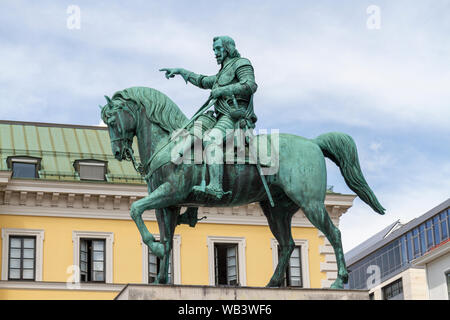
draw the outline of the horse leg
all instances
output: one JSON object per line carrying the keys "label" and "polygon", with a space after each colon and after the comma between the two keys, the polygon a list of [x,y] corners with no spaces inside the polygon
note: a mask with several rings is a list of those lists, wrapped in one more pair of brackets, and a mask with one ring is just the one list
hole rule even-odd
{"label": "horse leg", "polygon": [[[295,246],[292,236],[291,229],[291,220],[296,210],[290,210],[285,206],[278,206],[272,207],[268,201],[259,202],[268,221],[270,229],[277,240],[281,249],[277,266],[270,281],[269,282],[266,287],[278,287],[282,286],[288,262]],[[277,203],[281,203],[278,200]]]}
{"label": "horse leg", "polygon": [[[173,246],[173,239],[175,228],[177,224],[178,217],[180,209],[179,207],[167,207],[169,208],[156,209],[156,215],[160,232],[160,242],[164,247],[164,256],[160,263],[160,269],[155,283],[164,284],[168,283],[169,279],[168,275],[169,271],[169,266],[171,254]],[[173,276],[173,265],[172,267],[172,278]]]}
{"label": "horse leg", "polygon": [[300,206],[306,216],[313,225],[323,233],[331,244],[334,250],[338,268],[338,274],[337,278],[331,286],[331,288],[339,289],[343,289],[343,285],[348,282],[348,273],[345,262],[341,239],[341,234],[338,228],[333,223],[322,201],[310,201],[310,202],[301,204]]}
{"label": "horse leg", "polygon": [[142,216],[143,212],[147,210],[165,208],[176,204],[181,199],[178,199],[177,190],[173,189],[170,183],[167,182],[159,186],[159,187],[144,198],[134,202],[131,207],[130,214],[137,226],[143,241],[158,258],[164,258],[165,248],[163,244],[156,242],[154,236],[149,231],[145,225]]}

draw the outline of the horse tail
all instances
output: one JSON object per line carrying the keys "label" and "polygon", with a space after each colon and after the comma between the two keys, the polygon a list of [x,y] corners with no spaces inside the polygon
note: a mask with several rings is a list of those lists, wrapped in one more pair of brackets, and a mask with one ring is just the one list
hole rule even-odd
{"label": "horse tail", "polygon": [[386,209],[382,207],[375,195],[367,183],[364,177],[360,167],[356,145],[351,137],[347,134],[336,132],[332,132],[323,134],[312,140],[314,142],[319,146],[325,156],[334,162],[339,167],[341,172],[348,187],[352,190],[366,203],[376,212],[383,215]]}

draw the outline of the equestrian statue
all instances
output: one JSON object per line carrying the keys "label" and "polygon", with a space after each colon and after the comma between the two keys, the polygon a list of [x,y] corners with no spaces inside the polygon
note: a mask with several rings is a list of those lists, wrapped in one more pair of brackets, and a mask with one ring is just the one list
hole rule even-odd
{"label": "equestrian statue", "polygon": [[[135,168],[144,178],[148,187],[148,195],[132,204],[130,213],[141,235],[143,241],[161,261],[160,269],[155,283],[168,283],[169,262],[175,228],[180,224],[187,224],[194,228],[199,220],[197,216],[198,207],[220,207],[237,206],[258,202],[267,220],[270,229],[280,245],[280,256],[278,264],[267,286],[272,287],[282,286],[289,259],[295,247],[291,232],[291,221],[294,214],[300,209],[314,226],[322,232],[333,246],[338,268],[337,278],[331,288],[341,288],[349,281],[341,240],[341,234],[330,218],[324,204],[327,183],[325,157],[329,158],[339,167],[347,185],[352,190],[377,213],[384,214],[384,209],[367,183],[360,169],[356,145],[349,135],[337,132],[325,133],[314,139],[283,133],[252,136],[257,118],[254,112],[253,96],[257,89],[253,66],[249,60],[240,56],[233,39],[227,36],[213,38],[213,50],[220,69],[216,75],[206,76],[180,68],[161,68],[167,79],[180,75],[185,81],[203,89],[211,89],[211,94],[206,102],[192,118],[188,119],[171,99],[155,89],[143,87],[133,87],[117,92],[110,98],[106,95],[107,104],[101,108],[101,117],[108,127],[113,155],[118,161],[131,160]],[[268,164],[250,152],[256,144],[260,149],[261,141],[269,142],[272,157],[277,157],[277,171],[265,175],[262,168]],[[236,141],[234,132],[246,132],[244,142],[231,149],[231,154],[240,148],[250,154],[242,161],[224,162],[224,154],[229,154],[222,142]],[[145,210],[155,210],[161,240],[157,242],[144,223],[142,215]],[[194,161],[196,156],[191,147],[200,144],[201,161]],[[136,136],[140,164],[133,152],[132,145]],[[180,213],[182,207],[186,207],[185,212]]]}

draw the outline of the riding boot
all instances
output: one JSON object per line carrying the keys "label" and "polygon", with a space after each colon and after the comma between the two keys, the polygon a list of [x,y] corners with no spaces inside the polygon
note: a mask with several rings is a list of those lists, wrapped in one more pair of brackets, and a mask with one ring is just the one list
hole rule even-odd
{"label": "riding boot", "polygon": [[223,187],[222,189],[223,171],[223,165],[221,164],[209,164],[208,167],[209,175],[210,179],[209,183],[206,187],[205,193],[215,196],[217,199],[221,199],[224,194]]}
{"label": "riding boot", "polygon": [[[223,161],[217,162],[216,160],[207,149],[210,147],[218,147],[207,141],[204,146],[205,152],[205,162],[207,163],[203,165],[208,167],[209,175],[209,183],[205,188],[205,178],[203,174],[201,185],[197,186],[194,186],[193,189],[198,192],[202,192],[213,196],[220,201],[224,194],[231,194],[232,191],[224,192],[222,187],[223,175]],[[222,150],[216,150],[216,152],[222,152]]]}

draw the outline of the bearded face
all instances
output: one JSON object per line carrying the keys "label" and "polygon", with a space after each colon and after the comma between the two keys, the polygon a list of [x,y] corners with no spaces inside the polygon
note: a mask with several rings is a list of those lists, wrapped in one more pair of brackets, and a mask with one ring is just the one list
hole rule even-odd
{"label": "bearded face", "polygon": [[217,64],[221,65],[225,60],[228,55],[228,53],[224,47],[221,39],[219,39],[213,42],[213,50],[216,58]]}

